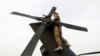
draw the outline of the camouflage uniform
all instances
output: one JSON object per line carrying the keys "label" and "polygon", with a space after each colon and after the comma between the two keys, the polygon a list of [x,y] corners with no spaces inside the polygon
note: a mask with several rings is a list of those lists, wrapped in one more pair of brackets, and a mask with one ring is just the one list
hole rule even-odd
{"label": "camouflage uniform", "polygon": [[67,43],[69,42],[65,40],[62,36],[61,27],[60,22],[60,18],[58,14],[58,13],[55,12],[54,15],[55,13],[54,18],[54,35],[56,42],[59,48],[60,45],[62,48],[62,43],[67,44],[65,45],[71,46]]}
{"label": "camouflage uniform", "polygon": [[54,26],[54,33],[55,39],[57,43],[58,46],[61,46],[62,44],[60,33],[59,28],[60,27]]}

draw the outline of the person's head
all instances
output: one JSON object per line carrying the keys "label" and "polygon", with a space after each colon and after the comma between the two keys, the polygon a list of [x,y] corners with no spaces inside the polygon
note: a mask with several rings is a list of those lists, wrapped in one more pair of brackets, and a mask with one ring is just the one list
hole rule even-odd
{"label": "person's head", "polygon": [[53,13],[54,19],[54,20],[59,19],[60,19],[59,14],[56,12]]}

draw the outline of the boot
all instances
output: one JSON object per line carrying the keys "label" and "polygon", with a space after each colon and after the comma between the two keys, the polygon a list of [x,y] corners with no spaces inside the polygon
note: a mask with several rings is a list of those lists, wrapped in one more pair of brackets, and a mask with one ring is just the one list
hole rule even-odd
{"label": "boot", "polygon": [[63,50],[62,46],[58,46],[55,50],[56,51],[62,51]]}
{"label": "boot", "polygon": [[62,43],[63,43],[69,47],[72,46],[67,42],[69,41],[66,41],[62,36]]}
{"label": "boot", "polygon": [[72,46],[67,42],[64,44],[67,45],[68,47]]}

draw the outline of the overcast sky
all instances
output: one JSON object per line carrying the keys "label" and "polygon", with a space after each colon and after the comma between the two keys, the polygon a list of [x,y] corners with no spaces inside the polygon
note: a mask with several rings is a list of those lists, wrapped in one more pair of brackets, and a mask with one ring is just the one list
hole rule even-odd
{"label": "overcast sky", "polygon": [[[63,33],[63,37],[67,40],[68,40],[71,45],[70,49],[71,48],[76,54],[84,53],[87,52],[100,51],[100,19],[100,0],[68,0],[36,0],[0,0],[0,56],[20,56],[23,51],[31,38],[32,37],[34,33],[30,26],[29,25],[30,23],[34,23],[38,21],[34,20],[32,20],[32,19],[19,16],[9,14],[13,11],[16,11],[27,14],[37,16],[42,16],[43,14],[47,15],[52,7],[55,6],[57,7],[57,10],[56,10],[60,15],[62,23],[63,22],[72,24],[86,27],[88,28],[88,32],[77,31],[77,30],[68,29],[64,27],[62,29]],[[42,45],[40,41],[39,42],[35,51],[33,55],[34,56],[41,56],[41,54],[39,48]],[[95,54],[97,55],[89,55],[92,56],[100,56],[100,54]]]}

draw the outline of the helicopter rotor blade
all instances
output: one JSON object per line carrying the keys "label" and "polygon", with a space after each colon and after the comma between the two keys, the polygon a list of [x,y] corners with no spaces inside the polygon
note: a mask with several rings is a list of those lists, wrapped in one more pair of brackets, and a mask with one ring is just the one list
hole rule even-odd
{"label": "helicopter rotor blade", "polygon": [[53,7],[48,15],[50,18],[55,11],[56,11],[56,7]]}
{"label": "helicopter rotor blade", "polygon": [[23,52],[21,56],[31,56],[34,51],[35,48],[41,35],[43,32],[46,26],[47,25],[42,24],[42,26],[41,24],[38,30],[34,36],[32,38],[27,46]]}
{"label": "helicopter rotor blade", "polygon": [[95,51],[97,52],[92,52],[80,54],[77,56],[86,55],[96,54],[100,53],[100,51]]}
{"label": "helicopter rotor blade", "polygon": [[40,21],[44,18],[42,17],[38,17],[25,14],[17,12],[11,12],[11,14],[22,16],[30,18],[35,19],[39,21]]}
{"label": "helicopter rotor blade", "polygon": [[69,24],[65,23],[63,23],[61,22],[60,24],[68,28],[77,30],[84,31],[88,32],[87,28],[79,26]]}

